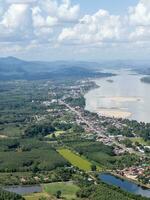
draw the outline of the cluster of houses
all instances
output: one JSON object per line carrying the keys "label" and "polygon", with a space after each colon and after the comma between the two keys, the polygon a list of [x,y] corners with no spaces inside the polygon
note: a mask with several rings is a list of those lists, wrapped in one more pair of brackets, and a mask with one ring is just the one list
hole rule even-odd
{"label": "cluster of houses", "polygon": [[[138,179],[139,176],[143,176],[146,170],[150,170],[150,166],[132,166],[134,167],[125,168],[122,170],[116,170],[116,172],[117,174],[130,179],[137,180],[138,180]],[[150,174],[149,177],[150,179]]]}
{"label": "cluster of houses", "polygon": [[[78,106],[72,107],[66,103],[65,104],[65,99],[70,97],[72,98],[76,98],[80,97],[84,90],[86,90],[87,84],[89,84],[88,87],[89,88],[93,85],[89,82],[82,82],[74,86],[67,86],[65,85],[61,88],[57,88],[49,93],[50,99],[50,100],[42,102],[43,105],[47,106],[47,107],[52,105],[53,104],[57,103],[60,105],[64,105],[64,108],[59,109],[58,107],[55,111],[55,108],[51,109],[48,108],[47,112],[51,112],[51,114],[57,117],[58,116],[63,116],[64,112],[66,112],[73,111],[75,115],[75,121],[77,124],[82,126],[87,134],[87,138],[91,138],[93,137],[88,135],[92,133],[93,134],[97,141],[101,142],[106,145],[111,146],[113,145],[115,146],[114,151],[115,155],[121,155],[127,152],[133,152],[133,151],[127,148],[123,148],[123,146],[119,145],[114,145],[115,144],[119,144],[123,139],[124,141],[125,137],[121,135],[114,136],[109,134],[108,132],[108,128],[110,124],[118,129],[122,129],[127,124],[123,124],[123,122],[119,120],[114,118],[110,118],[102,116],[98,116],[97,114],[91,113]],[[59,90],[63,91],[63,93],[62,97],[58,100],[57,95],[57,91],[61,91]],[[136,150],[144,154],[144,150],[137,146],[138,150],[137,148]]]}

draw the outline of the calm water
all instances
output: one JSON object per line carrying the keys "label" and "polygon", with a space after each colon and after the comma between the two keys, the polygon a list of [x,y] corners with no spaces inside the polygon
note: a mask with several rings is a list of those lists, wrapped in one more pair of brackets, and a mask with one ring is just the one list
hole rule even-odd
{"label": "calm water", "polygon": [[10,186],[3,188],[7,191],[8,191],[22,195],[24,195],[34,193],[42,192],[42,187],[39,185],[32,185],[30,186]]}
{"label": "calm water", "polygon": [[96,84],[100,86],[99,88],[90,91],[85,95],[86,101],[86,109],[90,111],[109,116],[108,114],[111,113],[121,112],[123,118],[123,114],[127,114],[126,118],[134,119],[138,121],[149,122],[150,122],[150,84],[147,84],[140,81],[140,78],[143,76],[133,74],[128,70],[122,70],[118,71],[112,71],[110,72],[117,73],[118,73],[118,75],[110,78],[98,79],[96,79]]}
{"label": "calm water", "polygon": [[140,186],[139,186],[136,184],[126,180],[122,180],[118,178],[115,177],[115,176],[108,174],[100,174],[99,177],[102,181],[108,184],[117,186],[124,190],[135,194],[140,195],[147,197],[150,197],[150,189],[145,189]]}

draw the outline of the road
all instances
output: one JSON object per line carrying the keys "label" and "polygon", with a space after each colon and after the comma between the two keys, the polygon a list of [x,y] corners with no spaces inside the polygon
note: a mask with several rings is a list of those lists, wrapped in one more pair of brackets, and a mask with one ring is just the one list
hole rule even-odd
{"label": "road", "polygon": [[[102,134],[93,127],[94,126],[90,124],[89,121],[86,120],[81,114],[81,113],[74,108],[72,107],[68,104],[61,100],[59,100],[59,103],[66,106],[69,110],[75,113],[81,121],[87,125],[87,127],[89,127],[91,131],[92,131],[98,134],[98,135],[103,137],[104,135],[106,138],[106,135]],[[125,145],[119,143],[118,141],[114,140],[113,143],[117,146],[124,150],[129,152],[130,154],[134,154],[133,153],[139,156],[145,156],[141,153],[136,151],[132,148],[131,149],[127,149]]]}
{"label": "road", "polygon": [[70,111],[74,112],[83,123],[87,125],[88,128],[90,128],[90,130],[94,132],[99,134],[100,136],[100,132],[95,129],[81,114],[81,113],[74,108],[69,105],[68,104],[61,100],[59,102],[67,107]]}

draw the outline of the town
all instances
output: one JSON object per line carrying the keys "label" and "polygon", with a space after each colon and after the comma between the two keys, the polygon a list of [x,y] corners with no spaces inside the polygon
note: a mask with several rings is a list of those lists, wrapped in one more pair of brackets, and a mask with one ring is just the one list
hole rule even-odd
{"label": "town", "polygon": [[[108,131],[112,128],[118,130],[125,130],[128,126],[127,122],[123,119],[111,118],[92,113],[84,109],[85,105],[83,98],[88,90],[99,87],[92,81],[85,81],[77,82],[75,86],[71,86],[69,87],[65,86],[61,86],[61,88],[55,88],[55,92],[50,92],[49,95],[51,100],[42,103],[48,107],[54,105],[59,105],[61,109],[48,109],[46,110],[55,116],[59,115],[63,116],[64,112],[71,112],[74,116],[74,120],[70,123],[75,123],[82,127],[85,131],[82,137],[85,139],[95,139],[95,141],[103,143],[105,145],[114,147],[114,153],[116,156],[128,154],[135,154],[140,157],[140,162],[139,166],[134,166],[126,168],[119,170],[112,170],[113,173],[132,180],[141,181],[143,176],[143,182],[150,186],[150,173],[144,173],[150,170],[150,166],[149,159],[146,159],[148,155],[146,152],[149,152],[150,146],[146,145],[140,145],[140,147],[133,143],[130,146],[123,142],[126,141],[132,141],[132,138],[140,137],[132,131],[132,136],[128,137],[123,133],[113,134]],[[59,91],[61,91],[61,97],[58,98],[59,94]],[[63,122],[68,123],[67,120]]]}

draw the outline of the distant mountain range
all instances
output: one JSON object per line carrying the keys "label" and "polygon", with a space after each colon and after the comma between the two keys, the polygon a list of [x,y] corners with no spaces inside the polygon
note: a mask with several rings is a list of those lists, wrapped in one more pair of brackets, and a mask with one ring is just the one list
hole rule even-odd
{"label": "distant mountain range", "polygon": [[110,73],[105,73],[99,72],[96,70],[99,66],[99,64],[95,62],[69,62],[61,61],[51,62],[31,61],[26,61],[18,59],[14,57],[7,57],[5,58],[0,58],[0,80],[13,80],[24,79],[29,80],[50,79],[54,80],[59,79],[77,79],[84,78],[101,77],[105,77],[113,75]]}

